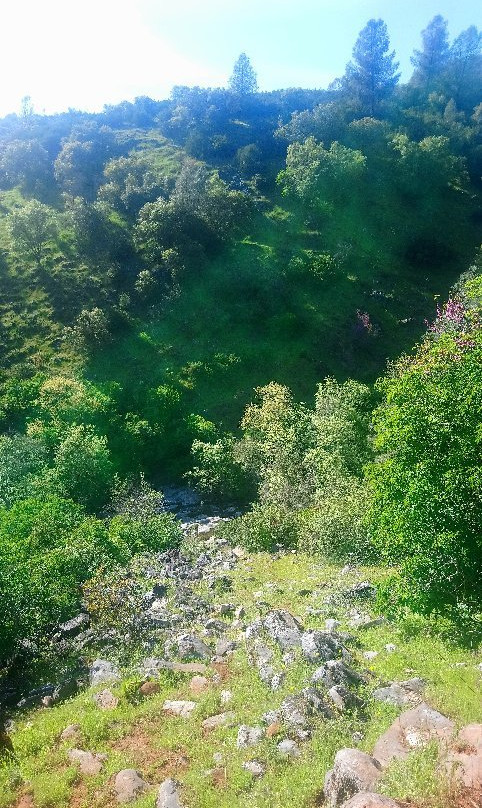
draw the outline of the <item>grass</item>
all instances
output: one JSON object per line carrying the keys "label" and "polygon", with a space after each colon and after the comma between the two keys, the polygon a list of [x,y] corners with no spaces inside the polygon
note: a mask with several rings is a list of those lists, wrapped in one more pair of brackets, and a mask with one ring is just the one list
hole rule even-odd
{"label": "grass", "polygon": [[[160,693],[142,700],[137,693],[139,680],[128,671],[126,681],[111,688],[120,700],[115,710],[102,712],[93,703],[91,689],[61,705],[17,717],[12,737],[16,760],[5,760],[0,770],[0,808],[10,808],[21,791],[31,793],[36,808],[91,808],[111,808],[113,775],[122,768],[136,767],[153,786],[172,775],[182,783],[183,800],[191,808],[285,808],[289,805],[311,808],[317,805],[326,773],[338,748],[355,745],[370,753],[376,739],[385,731],[399,712],[396,708],[370,699],[369,692],[377,682],[420,676],[427,679],[426,701],[461,725],[482,720],[482,701],[480,697],[480,672],[476,669],[477,655],[445,640],[422,618],[382,625],[367,631],[348,629],[348,605],[340,596],[340,591],[361,580],[381,581],[387,572],[377,567],[363,568],[347,573],[307,556],[290,554],[277,558],[261,554],[246,556],[232,573],[233,590],[214,596],[214,603],[231,602],[245,606],[247,623],[272,607],[285,608],[300,618],[306,627],[323,627],[325,617],[339,618],[356,640],[349,645],[355,663],[374,672],[366,693],[366,715],[346,714],[335,720],[318,722],[311,742],[301,744],[301,756],[295,760],[282,760],[276,748],[283,735],[264,740],[255,748],[240,751],[235,745],[239,724],[260,725],[263,712],[278,707],[284,697],[306,685],[314,668],[298,656],[288,669],[283,689],[274,693],[264,687],[241,642],[226,667],[219,668],[221,682],[212,682],[206,692],[194,698],[198,705],[189,720],[165,715],[161,708],[166,698],[191,699],[188,676],[169,673],[160,676]],[[380,787],[385,793],[421,804],[443,808],[440,778],[435,775],[435,752],[431,746],[388,768]],[[103,771],[95,778],[79,776],[65,755],[71,745],[108,755]],[[201,725],[204,718],[228,709],[235,711],[235,724],[205,734]],[[266,775],[256,781],[242,767],[243,761],[256,759],[266,766]],[[61,731],[70,723],[80,724],[81,741],[59,742]],[[135,803],[136,808],[153,808],[156,794],[155,788]],[[221,705],[221,691],[228,689],[233,693],[228,706]],[[362,655],[365,649],[380,652],[369,664]],[[222,754],[223,764],[216,766],[212,754]],[[200,583],[199,594],[207,594],[206,584]],[[397,647],[391,652],[385,649],[389,642]]]}

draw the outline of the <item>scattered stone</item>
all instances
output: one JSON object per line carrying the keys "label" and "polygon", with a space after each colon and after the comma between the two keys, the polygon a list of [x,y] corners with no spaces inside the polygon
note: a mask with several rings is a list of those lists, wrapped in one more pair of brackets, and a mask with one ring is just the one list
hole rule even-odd
{"label": "scattered stone", "polygon": [[113,695],[113,693],[108,689],[104,689],[104,690],[92,696],[94,702],[100,709],[105,710],[111,710],[116,708],[119,703],[119,699]]}
{"label": "scattered stone", "polygon": [[326,631],[331,632],[335,631],[341,624],[340,621],[337,620],[333,618],[330,618],[325,620],[325,625]]}
{"label": "scattered stone", "polygon": [[301,639],[301,646],[303,655],[311,662],[315,663],[334,659],[339,653],[342,647],[337,636],[331,632],[324,632],[316,630],[303,632]]}
{"label": "scattered stone", "polygon": [[360,698],[350,691],[343,685],[335,685],[328,690],[328,695],[338,709],[343,712],[352,709],[361,709],[363,706],[363,702]]}
{"label": "scattered stone", "polygon": [[199,695],[206,691],[209,688],[210,684],[209,680],[203,676],[197,675],[192,678],[189,686],[190,690],[193,695]]}
{"label": "scattered stone", "polygon": [[156,803],[156,808],[183,808],[180,800],[179,785],[175,780],[168,778],[160,786]]}
{"label": "scattered stone", "polygon": [[149,787],[147,782],[143,780],[139,772],[134,769],[121,770],[115,777],[114,786],[118,803],[127,803],[135,799]]}
{"label": "scattered stone", "polygon": [[277,748],[280,755],[286,758],[292,758],[300,756],[300,751],[299,747],[295,741],[290,739],[285,739],[277,744]]}
{"label": "scattered stone", "polygon": [[89,680],[91,685],[95,686],[106,683],[119,681],[121,677],[118,669],[114,664],[107,660],[97,659],[93,663],[89,670]]}
{"label": "scattered stone", "polygon": [[72,677],[64,680],[56,685],[52,694],[52,700],[54,704],[65,700],[75,695],[79,689],[79,681],[76,677]]}
{"label": "scattered stone", "polygon": [[209,636],[214,636],[224,634],[230,627],[223,621],[211,618],[204,623],[204,629],[205,633]]}
{"label": "scattered stone", "polygon": [[383,625],[388,621],[382,616],[375,618],[371,618],[367,615],[357,615],[349,621],[350,627],[359,629],[360,630],[366,630],[377,627]]}
{"label": "scattered stone", "polygon": [[385,645],[385,647],[386,651],[390,653],[395,651],[397,647],[396,645],[392,643],[389,643]]}
{"label": "scattered stone", "polygon": [[262,715],[262,720],[264,724],[270,725],[276,723],[280,720],[280,711],[276,710],[270,710]]}
{"label": "scattered stone", "polygon": [[374,659],[378,656],[378,652],[370,650],[368,651],[363,652],[363,657],[368,660],[370,661]]}
{"label": "scattered stone", "polygon": [[229,725],[233,723],[235,719],[235,712],[229,711],[216,715],[212,716],[206,719],[202,723],[202,727],[207,733],[221,727]]}
{"label": "scattered stone", "polygon": [[222,617],[226,616],[226,617],[230,616],[235,612],[236,608],[235,604],[229,603],[223,603],[225,604],[220,604],[216,606],[216,613]]}
{"label": "scattered stone", "polygon": [[223,638],[216,643],[215,652],[216,656],[221,657],[225,656],[235,650],[237,642]]}
{"label": "scattered stone", "polygon": [[336,685],[356,686],[365,681],[363,676],[353,669],[349,667],[339,660],[329,660],[315,671],[312,677],[312,681],[316,683],[322,682],[328,688],[332,687]]}
{"label": "scattered stone", "polygon": [[83,612],[75,617],[63,623],[58,626],[58,631],[54,638],[55,639],[60,638],[73,637],[90,626],[90,618],[88,614]]}
{"label": "scattered stone", "polygon": [[235,619],[241,621],[246,615],[245,608],[241,605],[239,606],[238,606],[234,613]]}
{"label": "scattered stone", "polygon": [[188,719],[197,705],[196,702],[184,700],[166,700],[163,705],[163,711],[173,715]]}
{"label": "scattered stone", "polygon": [[158,682],[148,680],[150,681],[145,682],[140,686],[139,691],[143,696],[149,696],[154,695],[160,692],[160,686]]}
{"label": "scattered stone", "polygon": [[280,707],[280,713],[284,722],[289,725],[296,734],[301,740],[305,740],[310,737],[311,731],[311,719],[315,716],[320,715],[326,718],[333,718],[333,712],[327,704],[317,689],[313,687],[307,687],[298,694],[287,697],[282,703]]}
{"label": "scattered stone", "polygon": [[228,690],[221,690],[220,697],[220,701],[223,706],[227,704],[232,700],[232,695],[233,697],[232,691]]}
{"label": "scattered stone", "polygon": [[96,755],[87,750],[87,752],[79,749],[70,749],[68,752],[68,756],[71,762],[79,765],[79,769],[82,774],[91,776],[95,776],[99,774],[103,767],[103,762],[105,756]]}
{"label": "scattered stone", "polygon": [[482,724],[471,724],[461,729],[454,744],[445,761],[445,766],[449,774],[455,778],[459,783],[468,788],[482,790]]}
{"label": "scattered stone", "polygon": [[262,727],[252,727],[245,725],[241,725],[239,728],[237,738],[237,748],[242,749],[257,745],[262,739],[264,735],[264,731]]}
{"label": "scattered stone", "polygon": [[273,610],[264,618],[263,625],[271,639],[277,642],[283,651],[301,645],[301,638],[303,630],[302,624],[286,610]]}
{"label": "scattered stone", "polygon": [[391,798],[374,793],[363,791],[365,792],[360,792],[343,804],[342,808],[399,808],[398,803],[394,802]]}
{"label": "scattered stone", "polygon": [[265,768],[260,762],[256,761],[248,761],[244,763],[243,762],[242,767],[247,771],[254,777],[259,777],[263,776],[265,772]]}
{"label": "scattered stone", "polygon": [[222,754],[223,753],[217,752],[213,754],[213,759],[214,763],[218,766],[222,765],[224,762],[224,758]]}
{"label": "scattered stone", "polygon": [[454,730],[454,723],[438,712],[432,709],[425,703],[422,703],[416,707],[401,714],[378,740],[373,751],[374,757],[385,767],[391,760],[405,757],[411,749],[423,746],[433,739],[448,742]]}
{"label": "scattered stone", "polygon": [[337,808],[359,791],[369,791],[381,775],[382,768],[378,760],[357,749],[344,748],[338,751],[335,757],[333,769],[327,773],[324,786],[324,794],[327,805],[331,808]]}
{"label": "scattered stone", "polygon": [[60,740],[65,741],[67,740],[78,739],[81,733],[81,728],[79,724],[71,724],[66,727],[62,732],[60,736]]}
{"label": "scattered stone", "polygon": [[193,659],[201,659],[208,660],[211,656],[211,650],[203,641],[191,634],[180,634],[166,642],[166,652],[167,656],[176,656],[183,661],[187,661]]}

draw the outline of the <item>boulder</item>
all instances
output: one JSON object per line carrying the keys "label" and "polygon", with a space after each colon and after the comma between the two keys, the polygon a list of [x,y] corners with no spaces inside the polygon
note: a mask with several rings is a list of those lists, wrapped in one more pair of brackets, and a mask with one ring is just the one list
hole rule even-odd
{"label": "boulder", "polygon": [[342,808],[399,808],[398,803],[394,802],[391,798],[371,792],[360,792],[342,804]]}
{"label": "boulder", "polygon": [[194,695],[200,695],[208,689],[210,684],[208,679],[205,676],[197,675],[191,679],[189,686],[190,691]]}
{"label": "boulder", "polygon": [[183,700],[166,700],[163,705],[163,711],[173,715],[188,719],[196,706],[196,702]]}
{"label": "boulder", "polygon": [[231,711],[230,711],[212,716],[205,719],[202,723],[202,727],[204,731],[209,732],[221,727],[225,726],[230,725],[234,722],[235,718],[235,713]]}
{"label": "boulder", "polygon": [[168,778],[160,786],[156,803],[156,808],[183,808],[180,798],[179,789],[179,785],[174,779]]}
{"label": "boulder", "polygon": [[328,688],[338,685],[351,686],[356,686],[360,684],[364,681],[364,677],[356,671],[339,660],[329,660],[315,671],[312,677],[312,681],[316,683],[322,682]]}
{"label": "boulder", "polygon": [[326,804],[331,808],[337,808],[358,792],[370,790],[381,775],[382,767],[376,759],[357,749],[343,748],[337,752],[332,770],[327,773],[324,786],[324,793]]}
{"label": "boulder", "polygon": [[160,686],[158,682],[149,680],[140,685],[139,692],[144,696],[149,696],[154,695],[160,692]]}
{"label": "boulder", "polygon": [[293,740],[289,739],[285,739],[277,744],[277,749],[280,755],[285,758],[292,758],[300,756],[300,750],[298,744]]}
{"label": "boulder", "polygon": [[116,708],[119,703],[119,699],[113,695],[109,689],[105,689],[100,692],[94,695],[92,698],[94,702],[100,709],[105,710],[111,710]]}
{"label": "boulder", "polygon": [[176,656],[182,661],[186,661],[194,659],[209,660],[211,657],[211,650],[204,642],[197,637],[188,633],[184,633],[176,636],[166,642],[166,654],[169,656]]}
{"label": "boulder", "polygon": [[313,630],[302,633],[301,639],[301,646],[303,654],[308,661],[315,663],[331,660],[338,656],[342,649],[342,645],[337,635],[332,632]]}
{"label": "boulder", "polygon": [[263,776],[265,772],[265,768],[260,762],[256,761],[247,761],[242,764],[243,769],[249,772],[252,776],[257,778]]}
{"label": "boulder", "polygon": [[445,761],[445,765],[449,775],[453,776],[459,783],[468,788],[482,791],[482,724],[471,724],[461,729],[452,748],[449,752]]}
{"label": "boulder", "polygon": [[258,726],[252,727],[245,725],[241,725],[239,728],[237,738],[237,748],[242,749],[257,745],[262,739],[264,735],[264,731],[263,728]]}
{"label": "boulder", "polygon": [[301,623],[286,610],[273,610],[267,614],[263,621],[264,628],[272,640],[276,641],[283,651],[290,648],[300,646],[303,629]]}
{"label": "boulder", "polygon": [[59,739],[63,741],[67,740],[78,739],[81,734],[81,728],[79,724],[71,724],[66,727],[62,732]]}
{"label": "boulder", "polygon": [[97,659],[92,664],[89,670],[89,680],[91,685],[94,686],[101,684],[119,681],[121,677],[118,668],[111,662],[107,660]]}
{"label": "boulder", "polygon": [[143,780],[141,774],[134,769],[123,769],[116,775],[114,783],[114,789],[117,801],[122,804],[130,802],[136,799],[149,787],[147,782]]}
{"label": "boulder", "polygon": [[69,760],[73,763],[78,764],[80,772],[83,774],[91,776],[95,776],[100,773],[103,767],[103,762],[105,756],[96,755],[89,751],[85,751],[76,748],[68,750],[68,754]]}
{"label": "boulder", "polygon": [[388,765],[393,759],[404,758],[412,749],[426,745],[430,740],[436,740],[448,742],[453,734],[454,728],[453,722],[438,712],[430,708],[427,704],[423,702],[413,709],[405,711],[396,719],[385,733],[380,737],[375,745],[373,752],[374,757],[384,766]]}

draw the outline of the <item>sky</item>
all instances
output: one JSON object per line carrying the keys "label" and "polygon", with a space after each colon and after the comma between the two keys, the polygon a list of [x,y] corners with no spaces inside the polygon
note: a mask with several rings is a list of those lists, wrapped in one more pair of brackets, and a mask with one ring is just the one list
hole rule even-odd
{"label": "sky", "polygon": [[260,90],[267,90],[285,87],[326,87],[333,78],[342,75],[359,32],[370,18],[381,18],[386,22],[405,80],[410,76],[410,55],[420,44],[420,32],[438,12],[448,20],[452,39],[472,23],[482,28],[482,3],[478,0],[2,0],[2,43],[0,49],[0,115],[20,111],[22,97],[29,95],[36,112],[55,112],[72,108],[98,112],[103,106],[144,94],[157,99],[168,98],[173,85],[226,86],[238,54],[247,52],[257,73]]}

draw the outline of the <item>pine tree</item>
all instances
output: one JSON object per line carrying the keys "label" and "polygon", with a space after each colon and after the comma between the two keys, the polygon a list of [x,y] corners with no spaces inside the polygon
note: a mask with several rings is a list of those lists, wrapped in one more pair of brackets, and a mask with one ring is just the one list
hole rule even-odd
{"label": "pine tree", "polygon": [[395,51],[389,52],[389,38],[386,23],[382,20],[371,19],[360,33],[353,50],[353,60],[347,65],[345,75],[342,83],[346,91],[360,103],[364,114],[372,117],[377,114],[380,104],[392,91],[399,79],[400,75],[397,71],[399,65],[395,60]]}
{"label": "pine tree", "polygon": [[235,93],[243,95],[257,92],[258,88],[256,72],[255,72],[247,55],[243,51],[238,58],[234,66],[232,75],[229,81],[229,89]]}
{"label": "pine tree", "polygon": [[421,88],[427,93],[437,88],[438,81],[442,76],[449,61],[450,53],[447,21],[440,15],[436,15],[422,32],[422,49],[415,51],[411,61],[415,69],[411,80],[412,84]]}

